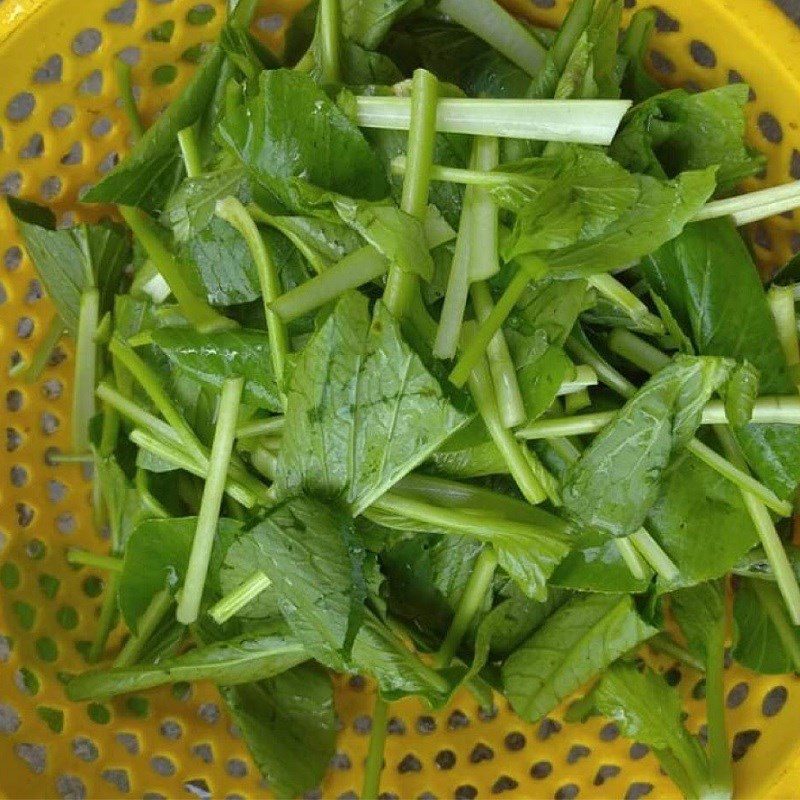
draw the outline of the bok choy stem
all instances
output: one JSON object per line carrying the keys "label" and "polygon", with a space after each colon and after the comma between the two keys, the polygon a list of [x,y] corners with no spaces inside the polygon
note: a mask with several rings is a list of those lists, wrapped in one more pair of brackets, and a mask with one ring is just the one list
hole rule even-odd
{"label": "bok choy stem", "polygon": [[[516,369],[508,348],[502,329],[498,329],[490,340],[486,350],[486,354],[502,421],[508,429],[523,423],[527,417],[517,377]],[[484,281],[477,281],[470,287],[470,294],[478,322],[482,322],[490,316],[494,305],[489,288]]]}
{"label": "bok choy stem", "polygon": [[74,565],[88,566],[112,572],[121,572],[123,568],[123,558],[116,556],[98,554],[92,552],[74,548],[70,548],[67,552],[67,562]]}
{"label": "bok choy stem", "polygon": [[139,617],[137,627],[131,634],[114,663],[115,668],[129,667],[135,664],[148,640],[166,614],[173,602],[172,596],[169,590],[165,587],[154,594],[144,613]]}
{"label": "bok choy stem", "polygon": [[260,569],[252,574],[235,589],[225,595],[208,610],[208,614],[213,618],[216,623],[221,625],[235,615],[260,594],[271,585],[271,581]]}
{"label": "bok choy stem", "polygon": [[289,322],[335,299],[347,290],[354,289],[379,278],[386,273],[388,266],[387,259],[369,244],[348,254],[321,273],[281,295],[271,302],[269,308],[284,322]]}
{"label": "bok choy stem", "polygon": [[159,238],[156,224],[147,214],[136,208],[128,206],[119,206],[119,212],[157,269],[169,286],[187,320],[200,331],[222,330],[236,327],[236,323],[218,313],[203,299],[195,295],[184,278],[182,270],[173,255]]}
{"label": "bok choy stem", "polygon": [[87,662],[96,663],[102,658],[109,636],[117,621],[118,607],[118,590],[121,576],[119,571],[113,571],[109,575],[104,588],[104,597],[93,638],[87,654]]}
{"label": "bok choy stem", "polygon": [[388,711],[388,702],[381,697],[377,688],[372,713],[372,725],[366,760],[364,766],[364,772],[361,796],[362,800],[377,800],[379,792],[381,774],[383,767],[385,743],[387,733]]}
{"label": "bok choy stem", "polygon": [[216,426],[210,454],[208,474],[205,481],[195,534],[184,584],[176,614],[178,621],[184,624],[191,624],[197,619],[219,515],[222,498],[227,479],[228,465],[232,452],[237,418],[244,382],[242,378],[226,379],[221,390]]}
{"label": "bok choy stem", "polygon": [[733,781],[728,737],[725,718],[726,696],[724,681],[724,663],[726,624],[726,615],[723,614],[714,626],[706,646],[706,667],[705,671],[706,689],[706,706],[707,714],[709,774],[712,786],[720,791],[722,795],[730,796]]}
{"label": "bok choy stem", "polygon": [[794,287],[788,286],[772,286],[767,293],[768,302],[776,327],[778,335],[786,360],[792,380],[800,390],[800,345],[795,307],[795,297]]}
{"label": "bok choy stem", "polygon": [[629,536],[630,542],[644,559],[664,581],[671,582],[677,579],[680,573],[678,568],[647,530],[641,528]]}
{"label": "bok choy stem", "polygon": [[[400,206],[402,210],[421,221],[426,219],[430,179],[429,173],[432,162],[437,127],[436,118],[438,91],[438,79],[425,69],[416,69],[412,79],[412,94],[407,104],[409,125],[408,130],[407,160],[408,168],[403,183]],[[390,266],[383,298],[388,309],[396,319],[403,319],[412,302],[417,285],[416,276],[403,270],[397,263]]]}
{"label": "bok choy stem", "polygon": [[89,430],[89,423],[95,412],[95,385],[97,354],[97,347],[94,337],[99,317],[99,292],[93,288],[85,290],[81,296],[75,345],[75,363],[71,417],[72,435],[72,448],[74,452],[81,453],[90,449]]}
{"label": "bok choy stem", "polygon": [[201,175],[203,171],[201,155],[198,145],[194,127],[190,126],[178,132],[177,137],[188,178],[195,178]]}
{"label": "bok choy stem", "polygon": [[543,66],[547,51],[531,33],[498,3],[491,0],[439,0],[438,10],[486,42],[493,48],[530,75],[535,76]]}
{"label": "bok choy stem", "polygon": [[664,325],[660,318],[650,312],[646,304],[610,273],[599,273],[591,275],[587,278],[589,284],[600,294],[622,310],[633,320],[642,331],[657,336],[664,335]]}
{"label": "bok choy stem", "polygon": [[243,204],[235,197],[229,196],[216,202],[215,213],[240,232],[245,240],[257,270],[266,317],[272,365],[281,397],[284,401],[283,392],[286,357],[290,349],[287,329],[281,317],[271,308],[271,304],[281,296],[282,289],[278,272],[255,222]]}
{"label": "bok choy stem", "polygon": [[145,128],[138,112],[132,86],[132,69],[131,65],[118,56],[114,61],[114,70],[123,110],[129,121],[134,141],[138,141],[145,134]]}
{"label": "bok choy stem", "polygon": [[337,84],[342,82],[340,46],[341,36],[341,9],[339,0],[321,0],[318,16],[318,26],[317,33],[320,42],[321,80],[322,84]]}
{"label": "bok choy stem", "polygon": [[[632,104],[626,100],[560,100],[472,98],[443,98],[435,105],[435,127],[438,132],[602,145],[609,145],[624,115]],[[357,96],[355,100],[357,124],[362,127],[397,130],[409,130],[413,98],[373,96]]]}
{"label": "bok choy stem", "polygon": [[20,369],[13,376],[27,384],[35,383],[41,376],[51,356],[54,349],[64,334],[66,328],[60,315],[55,312],[39,344],[29,362],[20,362]]}
{"label": "bok choy stem", "polygon": [[491,546],[484,546],[476,560],[458,603],[456,610],[445,637],[434,658],[435,665],[439,668],[448,667],[457,652],[463,638],[479,611],[491,587],[498,561]]}

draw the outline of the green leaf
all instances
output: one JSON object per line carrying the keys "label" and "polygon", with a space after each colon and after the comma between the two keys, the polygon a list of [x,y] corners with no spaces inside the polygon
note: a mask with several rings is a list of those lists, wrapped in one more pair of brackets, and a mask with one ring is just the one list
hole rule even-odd
{"label": "green leaf", "polygon": [[658,180],[649,176],[626,172],[599,150],[586,147],[566,146],[558,149],[557,155],[531,160],[525,164],[528,171],[547,180],[532,197],[528,191],[514,203],[518,215],[511,235],[504,244],[503,255],[507,259],[526,254],[536,254],[560,278],[572,278],[625,266],[651,252],[677,235],[705,203],[714,190],[714,170],[687,171],[670,181]]}
{"label": "green leaf", "polygon": [[615,660],[658,632],[637,614],[629,596],[582,595],[574,597],[562,606],[523,644],[509,656],[502,668],[503,682],[506,695],[517,713],[526,721],[536,721],[552,710],[564,699],[606,668]]}
{"label": "green leaf", "polygon": [[470,97],[520,98],[524,96],[530,82],[529,74],[498,53],[479,37],[453,22],[419,16],[409,18],[392,28],[382,47],[408,76],[415,68],[422,67],[432,72],[442,81],[459,86]]}
{"label": "green leaf", "polygon": [[381,199],[388,194],[388,187],[379,161],[357,127],[309,77],[296,72],[281,69],[261,73],[253,92],[237,106],[229,110],[218,130],[224,146],[241,162],[251,177],[277,196],[291,203],[293,185],[306,181],[318,187],[353,197],[371,200]]}
{"label": "green leaf", "polygon": [[397,484],[367,512],[369,517],[382,525],[403,530],[466,536],[491,545],[497,554],[499,564],[514,580],[525,594],[536,599],[545,599],[547,579],[570,550],[568,527],[561,519],[541,509],[511,497],[470,485],[419,476],[410,476]]}
{"label": "green leaf", "polygon": [[734,596],[733,614],[735,631],[732,655],[738,663],[761,674],[783,674],[800,671],[800,629],[791,623],[778,588],[771,582],[754,579],[742,579]]}
{"label": "green leaf", "polygon": [[367,49],[376,49],[396,20],[423,5],[420,0],[343,0],[342,5],[342,32],[344,37],[353,41]]}
{"label": "green leaf", "polygon": [[[685,330],[690,331],[699,354],[725,356],[752,364],[760,374],[760,391],[765,394],[794,394],[796,390],[790,378],[785,358],[755,265],[742,238],[729,219],[717,219],[691,225],[678,237],[642,261],[642,270],[650,286],[662,297]],[[800,439],[794,426],[776,424],[766,425],[751,424],[733,430],[749,464],[759,478],[783,499],[792,496],[800,479]]]}
{"label": "green leaf", "polygon": [[700,424],[702,409],[716,389],[725,381],[732,367],[731,363],[719,358],[677,356],[673,362],[649,380],[615,416],[614,420],[599,433],[577,462],[569,467],[564,478],[563,493],[564,508],[573,523],[587,532],[597,531],[606,536],[622,537],[635,532],[643,523],[650,508],[658,497],[664,471],[672,460],[691,439]]}
{"label": "green leaf", "polygon": [[[664,475],[657,499],[649,511],[645,526],[679,569],[678,585],[688,586],[721,577],[733,568],[758,541],[758,534],[743,503],[740,491],[726,479],[690,454],[683,454],[675,460]],[[666,585],[658,578],[659,591],[668,591],[676,585]]]}
{"label": "green leaf", "polygon": [[686,170],[700,170],[717,165],[717,184],[720,191],[729,191],[743,179],[759,171],[764,166],[764,158],[745,145],[746,122],[744,108],[748,99],[749,87],[743,84],[733,84],[698,93],[690,93],[683,89],[676,89],[651,97],[629,111],[609,150],[610,155],[630,170],[651,175],[658,178],[673,177]]}
{"label": "green leaf", "polygon": [[30,202],[10,197],[6,199],[16,220],[27,250],[45,287],[59,314],[71,335],[75,336],[77,330],[80,299],[84,291],[93,287],[98,288],[101,314],[110,309],[116,292],[121,288],[124,267],[131,261],[130,238],[121,226],[109,223],[83,224],[67,229],[55,229],[55,217],[47,210]]}
{"label": "green leaf", "polygon": [[213,96],[224,58],[223,50],[217,45],[212,48],[181,93],[158,118],[122,162],[83,195],[82,201],[92,203],[115,203],[140,207],[150,212],[160,210],[175,187],[183,170],[177,139],[177,132],[192,125],[200,119]]}
{"label": "green leaf", "polygon": [[434,452],[426,463],[427,471],[453,479],[462,479],[508,473],[508,466],[490,436],[481,418],[476,417],[451,436]]}
{"label": "green leaf", "polygon": [[726,613],[724,592],[720,581],[702,583],[694,587],[681,589],[670,595],[670,608],[686,640],[688,649],[706,664],[708,661],[711,642],[717,640],[721,650],[722,638],[718,633],[721,626],[724,631]]}
{"label": "green leaf", "polygon": [[698,741],[684,727],[680,696],[663,678],[648,668],[641,672],[630,664],[620,662],[611,666],[589,696],[597,712],[609,717],[617,723],[622,734],[652,748],[664,769],[688,797],[711,797],[705,791],[708,778],[708,768],[705,755]]}
{"label": "green leaf", "polygon": [[165,353],[173,367],[204,385],[220,389],[227,378],[240,377],[245,379],[242,397],[243,402],[277,413],[283,411],[269,353],[269,342],[266,332],[243,329],[202,333],[190,328],[160,328],[152,332],[152,342]]}
{"label": "green leaf", "polygon": [[[154,594],[168,585],[174,590],[180,586],[185,575],[197,522],[196,517],[145,520],[139,524],[131,534],[126,547],[124,564],[119,587],[119,604],[123,617],[132,631],[136,629],[138,620],[147,608]],[[217,532],[216,548],[222,552],[242,525],[237,521],[220,517]],[[212,564],[220,555],[212,556]],[[213,589],[213,579],[208,587]]]}
{"label": "green leaf", "polygon": [[596,546],[573,550],[558,566],[550,578],[548,585],[572,590],[616,594],[624,593],[633,594],[646,592],[650,584],[650,576],[641,579],[635,578],[620,554],[616,541],[611,540]]}
{"label": "green leaf", "polygon": [[320,785],[335,750],[336,733],[332,683],[328,674],[313,664],[300,665],[272,678],[221,689],[221,693],[241,734],[256,764],[274,793],[281,797],[298,797]]}
{"label": "green leaf", "polygon": [[227,641],[210,644],[172,658],[164,659],[157,664],[95,670],[83,673],[70,681],[66,688],[67,696],[74,701],[106,698],[117,694],[140,691],[160,685],[182,681],[211,680],[221,685],[232,685],[264,679],[281,673],[309,659],[309,653],[295,639],[277,632],[250,634]]}
{"label": "green leaf", "polygon": [[450,404],[439,385],[401,337],[397,324],[382,304],[378,304],[371,320],[366,298],[356,293],[343,294],[330,316],[297,357],[287,394],[286,418],[277,484],[284,495],[301,491],[341,499],[356,516],[398,480],[426,459],[446,438],[465,423],[468,418]]}

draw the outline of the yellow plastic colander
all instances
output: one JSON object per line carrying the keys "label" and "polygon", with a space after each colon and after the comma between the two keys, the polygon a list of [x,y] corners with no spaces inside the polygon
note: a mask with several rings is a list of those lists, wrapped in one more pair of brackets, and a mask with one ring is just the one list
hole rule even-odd
{"label": "yellow plastic colander", "polygon": [[[40,380],[31,386],[7,377],[7,368],[36,351],[53,313],[23,249],[4,203],[0,205],[0,364],[5,444],[0,450],[0,797],[256,798],[268,794],[211,685],[177,686],[101,704],[70,704],[64,696],[63,679],[85,667],[81,653],[95,626],[104,575],[89,569],[72,569],[65,560],[66,547],[105,548],[90,520],[90,483],[78,465],[50,465],[50,454],[67,449],[73,351],[69,340],[61,343]],[[64,224],[103,213],[76,203],[80,191],[113,166],[129,145],[129,125],[117,102],[112,62],[117,53],[132,63],[143,117],[150,120],[179,90],[193,71],[201,43],[215,38],[224,14],[224,3],[181,0],[0,0],[0,191],[52,204]],[[481,713],[470,695],[462,692],[448,709],[433,714],[413,699],[392,705],[382,791],[395,797],[671,798],[679,795],[646,748],[619,737],[615,727],[601,720],[565,725],[560,710],[535,726],[521,722],[501,699],[495,713]],[[751,181],[751,189],[800,177],[800,29],[789,18],[797,0],[784,0],[786,14],[769,0],[663,0],[649,61],[664,84],[704,88],[746,79],[753,91],[747,108],[751,142],[769,157],[765,176]],[[799,680],[756,676],[734,665],[725,674],[738,797],[800,797]],[[357,679],[338,683],[337,707],[341,723],[337,752],[321,792],[326,798],[355,797],[366,751],[373,697],[371,688]],[[788,214],[752,228],[755,250],[765,270],[779,265],[800,248],[800,218]],[[303,0],[268,0],[256,16],[253,29],[270,47],[280,48],[286,23]],[[513,9],[543,24],[558,24],[567,4],[564,0],[511,0]],[[697,674],[666,664],[685,695],[693,731],[703,723]],[[628,14],[638,1],[627,0]]]}

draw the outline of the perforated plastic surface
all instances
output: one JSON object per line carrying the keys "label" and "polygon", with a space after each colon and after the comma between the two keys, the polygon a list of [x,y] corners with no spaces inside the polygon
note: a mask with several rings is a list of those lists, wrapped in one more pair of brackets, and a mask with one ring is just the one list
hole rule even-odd
{"label": "perforated plastic surface", "polygon": [[[83,668],[81,652],[90,637],[100,602],[103,574],[69,567],[64,559],[67,546],[105,549],[92,525],[88,504],[90,484],[77,465],[49,466],[48,455],[66,447],[73,349],[64,341],[39,382],[29,386],[6,378],[7,368],[36,350],[52,312],[3,206],[0,210],[0,381],[6,442],[0,449],[0,794],[9,797],[263,797],[266,793],[240,739],[221,710],[215,690],[210,685],[179,686],[103,704],[69,704],[63,695],[62,677]],[[223,15],[222,2],[193,4],[184,0],[127,0],[117,7],[107,0],[0,0],[0,191],[53,203],[63,223],[102,211],[77,206],[78,191],[109,169],[126,149],[129,127],[116,101],[111,61],[118,52],[132,62],[143,115],[149,119],[176,93],[193,70],[199,43],[214,38]],[[597,719],[582,725],[564,725],[559,712],[536,726],[521,723],[503,703],[495,715],[481,715],[470,695],[461,694],[449,709],[432,715],[413,699],[393,705],[382,790],[401,797],[675,797],[677,793],[646,749],[618,737],[615,727]],[[707,87],[745,78],[754,89],[748,109],[752,142],[770,157],[766,174],[753,187],[800,177],[800,31],[768,0],[663,0],[651,59],[654,70],[666,84]],[[732,665],[726,675],[738,797],[797,797],[800,774],[794,767],[800,700],[800,681],[756,677]],[[327,797],[355,797],[368,738],[372,691],[356,679],[338,684],[337,705],[342,727],[336,756],[321,792]],[[756,227],[752,232],[756,253],[768,270],[800,248],[800,219],[791,214]],[[279,47],[288,14],[302,2],[274,0],[257,13],[254,28],[270,46]],[[555,23],[564,13],[564,0],[514,0],[513,7],[541,22]],[[693,730],[703,724],[697,674],[670,672],[685,692]]]}

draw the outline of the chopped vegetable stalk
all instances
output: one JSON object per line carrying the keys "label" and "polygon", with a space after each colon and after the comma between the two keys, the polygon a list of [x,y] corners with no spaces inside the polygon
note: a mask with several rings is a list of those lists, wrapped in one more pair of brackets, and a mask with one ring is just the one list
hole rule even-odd
{"label": "chopped vegetable stalk", "polygon": [[224,596],[211,607],[208,612],[217,624],[221,625],[234,616],[266,589],[270,586],[271,582],[267,576],[261,571],[256,571],[239,586]]}
{"label": "chopped vegetable stalk", "polygon": [[191,178],[199,177],[203,171],[201,156],[196,138],[194,126],[190,126],[178,132],[177,137],[185,167],[187,176]]}
{"label": "chopped vegetable stalk", "polygon": [[[568,436],[593,434],[601,430],[614,419],[616,411],[606,411],[563,417],[546,417],[516,431],[516,437],[527,440],[536,439],[548,439],[555,436]],[[784,396],[760,397],[754,405],[750,422],[762,424],[777,423],[800,425],[800,398]],[[712,401],[704,407],[702,414],[702,424],[708,425],[727,424],[725,404],[721,401]]]}
{"label": "chopped vegetable stalk", "polygon": [[[793,569],[771,517],[763,501],[757,495],[742,488],[742,495],[746,508],[757,531],[767,558],[770,564],[791,620],[794,625],[800,625],[800,587]],[[743,471],[747,470],[747,465],[734,438],[727,428],[717,427],[717,435],[730,462]]]}
{"label": "chopped vegetable stalk", "polygon": [[232,452],[237,418],[244,382],[242,378],[226,379],[221,392],[216,426],[209,461],[209,468],[204,487],[197,525],[184,584],[176,614],[178,621],[184,624],[191,624],[197,619],[219,515],[220,507],[227,477],[228,465]]}
{"label": "chopped vegetable stalk", "polygon": [[490,546],[484,546],[474,565],[460,598],[446,635],[434,659],[436,666],[442,668],[449,666],[457,652],[463,638],[475,618],[491,587],[498,561],[496,555]]}
{"label": "chopped vegetable stalk", "polygon": [[81,453],[87,451],[90,445],[89,434],[89,423],[95,412],[94,396],[97,355],[97,347],[94,337],[98,321],[99,307],[99,295],[97,289],[88,289],[81,295],[78,325],[75,346],[75,366],[71,417],[72,429],[72,447],[74,452]]}
{"label": "chopped vegetable stalk", "polygon": [[144,506],[151,515],[157,517],[166,518],[171,517],[169,513],[164,507],[152,494],[149,489],[147,479],[147,471],[137,468],[135,476],[135,485],[141,501]]}
{"label": "chopped vegetable stalk", "polygon": [[642,559],[628,537],[615,540],[615,542],[618,550],[626,565],[635,579],[639,580],[644,580],[647,576],[647,569]]}
{"label": "chopped vegetable stalk", "polygon": [[468,187],[464,197],[458,233],[451,265],[438,327],[433,346],[433,355],[442,359],[450,359],[455,356],[458,346],[463,318],[469,292],[471,253],[474,244],[472,225],[472,209],[474,198],[472,187]]}
{"label": "chopped vegetable stalk", "polygon": [[[135,428],[130,435],[130,440],[143,450],[157,456],[165,461],[198,477],[205,478],[208,472],[208,463],[202,464],[180,448],[180,445],[164,441],[153,436],[149,433]],[[248,476],[248,480],[244,481],[229,475],[226,483],[225,490],[229,496],[246,507],[251,508],[270,499],[267,489],[252,476]]]}
{"label": "chopped vegetable stalk", "polygon": [[505,427],[498,410],[490,373],[485,357],[481,356],[472,369],[469,379],[469,388],[478,410],[491,437],[505,461],[514,480],[525,498],[534,505],[542,502],[549,496],[535,472],[522,446],[514,437],[513,433]]}
{"label": "chopped vegetable stalk", "polygon": [[497,51],[532,76],[536,75],[542,67],[547,52],[541,43],[519,22],[499,4],[490,0],[440,0],[437,9],[486,42]]}
{"label": "chopped vegetable stalk", "polygon": [[474,366],[483,355],[495,333],[500,330],[505,320],[521,297],[531,280],[546,269],[544,264],[538,258],[530,256],[523,259],[518,259],[519,268],[496,304],[489,314],[468,338],[468,341],[448,379],[456,386],[463,386],[467,381]]}
{"label": "chopped vegetable stalk", "polygon": [[378,800],[380,785],[380,776],[383,768],[385,744],[387,732],[388,712],[388,702],[380,696],[379,690],[377,688],[373,707],[371,732],[366,760],[364,766],[364,772],[361,796],[362,800]]}
{"label": "chopped vegetable stalk", "polygon": [[[482,187],[486,189],[514,186],[529,188],[533,186],[543,186],[548,183],[547,179],[535,176],[501,171],[486,171],[433,164],[431,168],[430,177],[431,181],[449,182]],[[407,168],[407,160],[405,156],[396,156],[390,163],[391,172],[395,175],[405,175]]]}
{"label": "chopped vegetable stalk", "polygon": [[9,377],[14,377],[21,380],[27,384],[35,383],[41,376],[50,359],[54,349],[64,334],[66,328],[59,314],[55,313],[50,322],[41,341],[29,362],[21,361],[9,370]]}
{"label": "chopped vegetable stalk", "polygon": [[[481,187],[474,187],[471,191],[471,228],[473,240],[469,248],[470,256],[470,281],[487,280],[499,272],[499,210],[491,194]],[[499,144],[496,137],[479,136],[474,138],[471,165],[474,169],[488,172],[497,166],[499,159]]]}
{"label": "chopped vegetable stalk", "polygon": [[707,714],[709,771],[712,784],[721,791],[730,794],[732,785],[731,762],[725,717],[726,697],[724,682],[724,668],[726,621],[724,613],[715,626],[707,644],[705,677],[706,681],[706,702]]}
{"label": "chopped vegetable stalk", "polygon": [[[686,446],[687,450],[720,474],[743,490],[753,494],[764,504],[781,516],[790,516],[792,512],[792,504],[782,500],[769,488],[751,476],[747,470],[740,468],[694,437]],[[659,350],[627,330],[615,329],[608,338],[608,345],[611,350],[647,372],[652,373],[657,372],[669,363],[669,358]]]}
{"label": "chopped vegetable stalk", "polygon": [[147,608],[138,621],[137,629],[131,634],[114,663],[114,668],[122,668],[129,667],[136,663],[148,640],[166,614],[173,602],[173,598],[168,588],[163,588],[153,596]]}
{"label": "chopped vegetable stalk", "polygon": [[629,316],[642,331],[657,336],[661,335],[665,332],[663,323],[660,318],[650,312],[646,304],[635,295],[625,286],[612,275],[608,273],[598,273],[588,276],[588,283],[603,296],[617,306]]}
{"label": "chopped vegetable stalk", "polygon": [[283,322],[288,322],[312,311],[335,299],[347,290],[355,289],[365,284],[376,280],[386,273],[389,265],[385,257],[369,244],[348,254],[323,272],[283,294],[270,303],[270,308]]}
{"label": "chopped vegetable stalk", "polygon": [[662,548],[644,528],[640,529],[629,536],[629,540],[639,553],[658,575],[667,582],[671,582],[677,579],[680,573],[677,567]]}
{"label": "chopped vegetable stalk", "polygon": [[156,225],[150,217],[139,209],[127,206],[119,206],[119,212],[159,272],[167,282],[186,319],[199,330],[204,331],[218,330],[236,327],[236,323],[219,314],[204,300],[193,293],[183,276],[181,268],[173,255],[162,242],[157,233]]}
{"label": "chopped vegetable stalk", "polygon": [[283,394],[285,363],[289,348],[288,334],[284,322],[271,307],[271,303],[278,299],[282,291],[278,272],[267,250],[260,232],[244,205],[235,197],[229,196],[216,204],[216,214],[238,230],[245,240],[257,270],[266,316],[273,370],[277,380],[279,391]]}
{"label": "chopped vegetable stalk", "polygon": [[[489,342],[486,351],[490,371],[496,395],[497,403],[503,423],[508,429],[521,424],[526,420],[526,413],[517,377],[516,368],[510,354],[502,329],[498,329]],[[470,288],[471,298],[478,322],[482,322],[490,315],[494,306],[489,287],[482,281],[476,281]]]}
{"label": "chopped vegetable stalk", "polygon": [[236,435],[236,439],[251,438],[282,432],[285,421],[285,417],[280,415],[264,420],[256,420],[242,425],[237,428]]}
{"label": "chopped vegetable stalk", "polygon": [[[109,351],[130,372],[145,391],[169,425],[178,436],[183,448],[202,463],[205,455],[202,446],[194,432],[169,397],[159,378],[143,360],[115,334],[109,345]],[[104,399],[109,401],[110,394],[106,393]]]}
{"label": "chopped vegetable stalk", "polygon": [[67,552],[67,562],[74,565],[88,566],[113,572],[121,572],[123,568],[123,559],[119,557],[99,554],[74,548],[70,548]]}
{"label": "chopped vegetable stalk", "polygon": [[55,453],[48,456],[49,463],[54,465],[59,464],[67,464],[71,463],[82,464],[90,464],[94,462],[94,455],[90,453],[81,454],[65,453]]}
{"label": "chopped vegetable stalk", "polygon": [[565,411],[569,414],[573,414],[586,408],[591,406],[591,398],[586,388],[582,388],[574,392],[567,394],[565,400]]}
{"label": "chopped vegetable stalk", "polygon": [[767,293],[770,309],[774,319],[780,341],[793,382],[800,388],[800,342],[798,338],[798,323],[795,308],[794,287],[772,286]]}
{"label": "chopped vegetable stalk", "polygon": [[109,636],[117,621],[118,608],[117,603],[120,571],[113,571],[109,576],[104,589],[104,596],[94,635],[87,656],[87,662],[96,663],[102,658]]}
{"label": "chopped vegetable stalk", "polygon": [[696,216],[695,220],[702,220],[716,218],[724,216],[731,216],[736,225],[740,226],[772,216],[784,213],[800,206],[800,180],[783,185],[710,202],[706,204]]}
{"label": "chopped vegetable stalk", "polygon": [[[408,168],[403,183],[400,207],[403,211],[422,221],[426,218],[430,180],[429,173],[432,162],[437,128],[436,116],[438,93],[438,82],[435,76],[426,70],[416,69],[413,76],[411,97],[406,104],[408,112],[409,132],[407,150]],[[384,301],[389,311],[397,319],[404,317],[412,300],[416,286],[416,276],[403,270],[398,264],[391,264],[384,293]]]}
{"label": "chopped vegetable stalk", "polygon": [[[626,100],[559,100],[444,98],[438,101],[435,111],[435,126],[437,131],[449,133],[606,145],[610,143],[631,103]],[[356,96],[355,101],[357,122],[361,127],[397,130],[408,130],[411,118],[411,101],[407,98],[371,96]]]}
{"label": "chopped vegetable stalk", "polygon": [[593,368],[587,365],[578,365],[575,369],[574,376],[570,379],[566,380],[561,383],[557,392],[557,396],[562,396],[569,395],[587,388],[598,384],[598,378],[597,374]]}
{"label": "chopped vegetable stalk", "polygon": [[114,61],[114,67],[117,84],[123,109],[129,121],[134,141],[138,141],[145,134],[145,129],[138,112],[132,86],[132,70],[131,65],[118,56]]}
{"label": "chopped vegetable stalk", "polygon": [[341,38],[341,9],[339,0],[321,0],[317,21],[318,27],[317,33],[320,38],[321,79],[323,84],[336,84],[342,82],[341,71],[340,42]]}

